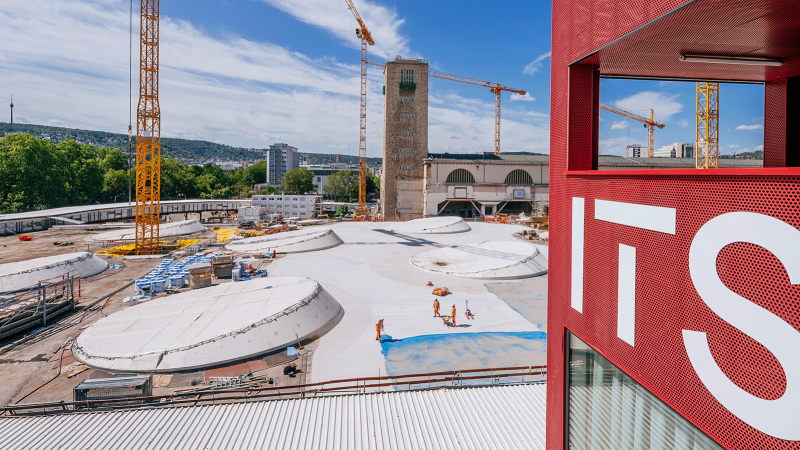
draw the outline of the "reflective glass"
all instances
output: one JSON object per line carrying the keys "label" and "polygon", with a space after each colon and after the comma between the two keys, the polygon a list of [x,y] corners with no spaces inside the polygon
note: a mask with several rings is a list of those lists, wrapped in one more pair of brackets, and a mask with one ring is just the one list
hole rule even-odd
{"label": "reflective glass", "polygon": [[568,332],[569,345],[568,414],[568,449],[583,450],[725,450],[695,426],[574,335]]}

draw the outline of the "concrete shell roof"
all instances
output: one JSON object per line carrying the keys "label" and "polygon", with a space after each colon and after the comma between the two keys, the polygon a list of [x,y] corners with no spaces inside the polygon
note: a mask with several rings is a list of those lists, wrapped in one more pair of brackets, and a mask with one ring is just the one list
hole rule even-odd
{"label": "concrete shell roof", "polygon": [[279,253],[295,253],[319,250],[335,247],[343,242],[336,233],[329,228],[321,228],[313,227],[305,229],[255,237],[230,242],[224,247],[228,250],[247,253],[266,253],[275,250]]}
{"label": "concrete shell roof", "polygon": [[37,285],[41,281],[71,273],[85,278],[102,272],[110,266],[108,262],[88,252],[76,252],[27,260],[13,263],[0,264],[0,292],[12,292],[22,290]]}
{"label": "concrete shell roof", "polygon": [[[184,221],[164,223],[160,224],[159,233],[160,238],[176,236],[190,235],[207,231],[207,229],[200,224],[198,220],[184,220]],[[134,240],[136,235],[136,228],[115,230],[97,234],[91,237],[93,241],[99,241]]]}
{"label": "concrete shell roof", "polygon": [[386,230],[401,233],[447,234],[452,233],[466,232],[471,230],[470,226],[460,217],[431,217],[412,220],[411,221],[394,223],[384,228]]}
{"label": "concrete shell roof", "polygon": [[155,372],[180,370],[213,365],[266,353],[275,348],[285,347],[295,340],[295,330],[301,337],[312,333],[327,325],[340,314],[341,306],[314,281],[305,278],[286,277],[282,278],[260,278],[250,281],[222,284],[209,288],[193,290],[160,298],[122,310],[100,320],[85,330],[78,338],[73,353],[77,359],[92,366],[115,371]]}
{"label": "concrete shell roof", "polygon": [[476,244],[462,245],[431,250],[413,256],[410,261],[413,266],[431,272],[461,277],[481,279],[515,279],[541,275],[547,272],[547,258],[538,251],[537,247],[523,242],[503,241],[487,241]]}

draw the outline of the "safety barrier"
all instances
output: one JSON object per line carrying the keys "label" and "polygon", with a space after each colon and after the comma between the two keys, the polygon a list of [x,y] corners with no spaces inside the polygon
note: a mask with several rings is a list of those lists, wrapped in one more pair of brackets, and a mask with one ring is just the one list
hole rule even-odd
{"label": "safety barrier", "polygon": [[20,416],[62,414],[88,410],[101,411],[142,407],[161,407],[225,403],[276,399],[301,398],[330,395],[357,394],[380,392],[382,387],[397,390],[426,389],[446,389],[507,384],[540,383],[545,382],[547,372],[546,365],[531,366],[473,369],[391,376],[363,377],[287,386],[250,387],[241,387],[237,384],[217,386],[211,389],[200,387],[195,391],[186,391],[169,395],[103,400],[91,400],[76,402],[56,402],[6,405],[0,414],[7,416]]}

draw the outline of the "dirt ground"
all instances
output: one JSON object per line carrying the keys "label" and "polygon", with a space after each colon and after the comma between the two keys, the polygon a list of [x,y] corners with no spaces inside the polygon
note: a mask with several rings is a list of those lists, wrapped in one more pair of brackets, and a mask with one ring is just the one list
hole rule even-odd
{"label": "dirt ground", "polygon": [[[82,299],[78,302],[74,311],[60,316],[48,326],[0,341],[0,407],[16,403],[31,403],[73,400],[73,388],[86,378],[103,378],[111,375],[90,368],[72,376],[67,373],[59,373],[59,365],[66,371],[76,365],[69,351],[60,349],[68,338],[75,337],[84,329],[104,317],[137,303],[122,303],[123,298],[134,295],[132,281],[145,275],[159,263],[160,259],[115,258],[97,255],[120,267],[82,281],[81,286]],[[175,374],[160,378],[154,389],[154,395],[164,395],[199,384],[210,383],[213,376],[231,377],[250,374],[272,380],[279,386],[290,386],[310,382],[311,358],[317,343],[304,343],[306,347],[298,359],[293,362],[301,372],[292,377],[283,374],[283,364],[268,368],[263,358],[205,371]],[[89,239],[94,232],[79,230],[49,230],[35,233],[32,241],[20,242],[16,236],[0,237],[0,265],[40,257],[84,251],[100,251],[105,246]],[[214,233],[206,233],[206,244],[216,244]],[[56,246],[52,243],[66,241],[74,244],[64,247]],[[219,280],[215,282],[229,282],[229,280]]]}

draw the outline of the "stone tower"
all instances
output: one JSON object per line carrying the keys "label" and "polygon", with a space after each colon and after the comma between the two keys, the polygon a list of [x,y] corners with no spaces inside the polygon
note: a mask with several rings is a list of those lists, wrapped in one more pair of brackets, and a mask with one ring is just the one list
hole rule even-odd
{"label": "stone tower", "polygon": [[423,159],[428,155],[428,61],[414,59],[408,60],[399,58],[386,63],[384,74],[385,78],[384,94],[383,167],[381,182],[381,197],[383,208],[383,213],[387,220],[399,219],[404,220],[423,217],[423,191],[424,176]]}

